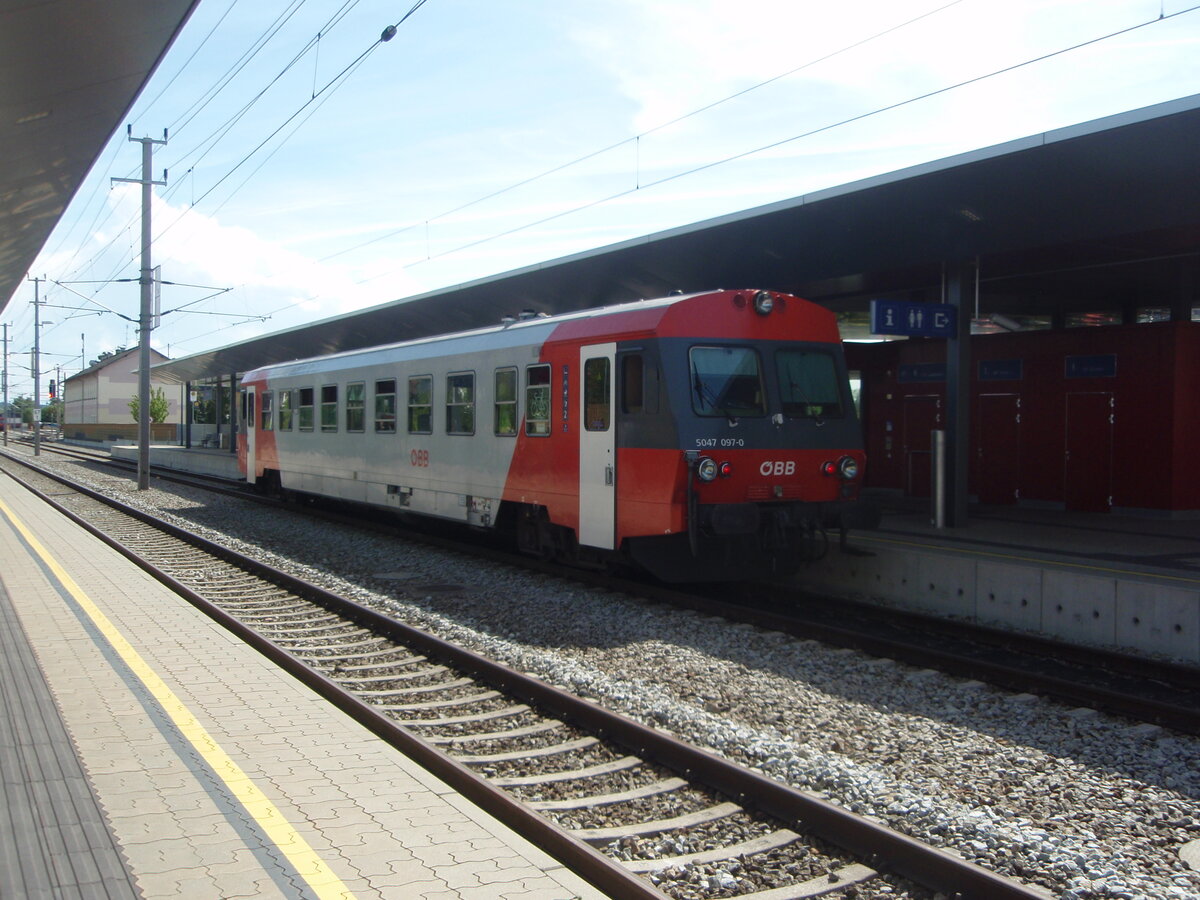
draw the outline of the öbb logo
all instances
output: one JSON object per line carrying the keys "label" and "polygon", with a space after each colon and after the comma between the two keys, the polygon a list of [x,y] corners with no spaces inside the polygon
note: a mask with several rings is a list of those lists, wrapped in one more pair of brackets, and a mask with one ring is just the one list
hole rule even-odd
{"label": "\u00f6bb logo", "polygon": [[794,474],[795,470],[795,462],[790,460],[786,461],[778,461],[766,460],[760,466],[760,474],[764,476],[788,476]]}

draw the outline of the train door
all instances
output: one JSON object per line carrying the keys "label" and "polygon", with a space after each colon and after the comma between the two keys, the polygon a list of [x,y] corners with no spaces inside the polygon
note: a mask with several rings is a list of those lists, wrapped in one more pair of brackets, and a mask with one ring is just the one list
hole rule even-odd
{"label": "train door", "polygon": [[984,394],[979,396],[976,447],[977,467],[975,484],[980,503],[1000,505],[1014,504],[1018,498],[1020,447],[1020,396],[1015,394]]}
{"label": "train door", "polygon": [[242,390],[243,403],[241,408],[243,428],[245,436],[246,456],[246,479],[248,483],[256,483],[256,457],[257,419],[255,414],[256,402],[256,387],[248,386]]}
{"label": "train door", "polygon": [[1114,403],[1113,394],[1108,392],[1084,393],[1066,394],[1066,418],[1064,496],[1066,509],[1071,511],[1108,512],[1111,506],[1112,459]]}
{"label": "train door", "polygon": [[941,427],[941,400],[939,395],[906,395],[903,399],[903,431],[904,455],[906,467],[905,478],[906,495],[914,497],[930,497],[932,490],[932,431]]}
{"label": "train door", "polygon": [[580,354],[581,426],[579,430],[579,520],[578,541],[582,545],[612,550],[615,540],[615,449],[614,382],[615,342],[581,347]]}

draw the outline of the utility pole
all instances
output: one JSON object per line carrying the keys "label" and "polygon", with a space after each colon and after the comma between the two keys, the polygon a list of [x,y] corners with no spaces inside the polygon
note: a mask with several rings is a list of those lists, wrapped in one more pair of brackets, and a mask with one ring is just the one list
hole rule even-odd
{"label": "utility pole", "polygon": [[11,423],[9,411],[8,372],[8,325],[6,322],[3,326],[3,368],[2,379],[4,419],[3,444],[7,448],[9,440],[9,430]]}
{"label": "utility pole", "polygon": [[34,385],[33,430],[34,456],[40,456],[41,440],[40,415],[41,408],[40,403],[40,301],[39,287],[41,279],[35,277],[30,279],[35,284],[34,317],[34,343],[32,355],[32,370]]}
{"label": "utility pole", "polygon": [[167,129],[162,139],[132,138],[132,125],[127,126],[128,141],[142,143],[142,177],[138,179],[112,178],[113,182],[139,183],[142,187],[142,239],[140,284],[139,353],[138,490],[146,490],[149,486],[150,432],[150,336],[153,326],[152,318],[154,274],[151,264],[151,211],[152,185],[166,185],[166,170],[162,181],[153,181],[151,174],[153,144],[167,144]]}

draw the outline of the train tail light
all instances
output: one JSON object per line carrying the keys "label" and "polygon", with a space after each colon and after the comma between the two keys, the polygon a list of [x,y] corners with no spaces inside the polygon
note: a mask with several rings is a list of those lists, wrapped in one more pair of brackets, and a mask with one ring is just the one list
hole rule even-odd
{"label": "train tail light", "polygon": [[718,473],[720,477],[727,478],[731,476],[733,471],[733,467],[727,460],[718,464]]}
{"label": "train tail light", "polygon": [[859,472],[858,461],[847,454],[836,461],[829,460],[824,462],[821,467],[822,475],[831,476],[837,475],[844,480],[849,481],[855,479]]}

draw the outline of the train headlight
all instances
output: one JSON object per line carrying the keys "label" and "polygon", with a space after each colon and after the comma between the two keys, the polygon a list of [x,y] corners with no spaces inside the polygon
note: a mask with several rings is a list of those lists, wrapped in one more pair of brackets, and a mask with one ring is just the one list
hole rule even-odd
{"label": "train headlight", "polygon": [[715,461],[709,457],[705,457],[700,459],[697,465],[697,474],[701,481],[708,482],[714,481],[718,474],[718,467]]}
{"label": "train headlight", "polygon": [[768,315],[774,308],[775,302],[773,297],[769,291],[758,291],[754,297],[754,307],[756,312],[761,315]]}
{"label": "train headlight", "polygon": [[859,469],[857,461],[853,457],[845,456],[838,461],[838,474],[845,480],[852,480],[857,477]]}

